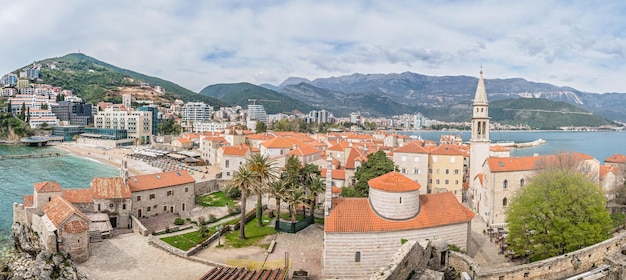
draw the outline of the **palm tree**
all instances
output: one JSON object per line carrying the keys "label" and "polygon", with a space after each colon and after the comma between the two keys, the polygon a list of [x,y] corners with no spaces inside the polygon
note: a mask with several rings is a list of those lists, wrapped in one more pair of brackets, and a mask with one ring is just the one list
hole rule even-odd
{"label": "palm tree", "polygon": [[245,233],[246,215],[246,205],[247,195],[248,191],[252,188],[255,183],[255,179],[252,172],[244,165],[241,165],[238,170],[234,172],[232,181],[229,183],[228,188],[236,188],[240,190],[241,194],[241,213],[240,228],[240,232],[239,239],[246,239]]}
{"label": "palm tree", "polygon": [[308,187],[311,194],[311,201],[312,199],[311,208],[311,215],[313,215],[317,202],[317,195],[323,193],[325,190],[325,185],[323,181],[318,177],[314,177],[316,178],[313,178],[309,186]]}
{"label": "palm tree", "polygon": [[269,185],[277,179],[277,169],[275,166],[275,161],[269,159],[269,156],[265,155],[257,154],[252,154],[248,160],[247,165],[249,169],[253,174],[254,180],[255,178],[254,190],[257,195],[257,203],[256,216],[259,226],[262,226],[262,195],[269,187]]}
{"label": "palm tree", "polygon": [[296,214],[297,208],[296,208],[298,204],[302,203],[304,204],[307,198],[305,191],[302,187],[296,187],[289,189],[285,194],[285,199],[289,204],[291,215],[291,222],[294,223],[296,222]]}
{"label": "palm tree", "polygon": [[279,224],[280,218],[280,207],[281,199],[284,197],[285,193],[285,188],[286,186],[284,181],[282,180],[277,180],[270,185],[270,192],[275,199],[276,203],[276,227],[277,229]]}

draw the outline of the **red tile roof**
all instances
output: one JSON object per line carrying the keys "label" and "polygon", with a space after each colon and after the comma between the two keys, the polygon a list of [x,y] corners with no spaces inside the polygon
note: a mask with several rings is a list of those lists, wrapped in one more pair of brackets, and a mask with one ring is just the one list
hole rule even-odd
{"label": "red tile roof", "polygon": [[166,187],[175,186],[195,182],[195,180],[187,171],[183,170],[169,172],[159,173],[145,175],[133,176],[129,178],[128,184],[130,188],[131,192],[135,192],[139,191],[155,189]]}
{"label": "red tile roof", "polygon": [[93,178],[91,186],[92,194],[93,199],[108,199],[127,198],[131,198],[132,196],[130,189],[127,184],[124,184],[123,178],[117,177],[113,177],[109,178]]}
{"label": "red tile roof", "polygon": [[199,279],[202,280],[215,280],[219,279],[228,280],[242,279],[249,280],[280,280],[287,279],[287,275],[288,271],[284,268],[270,269],[255,270],[251,270],[247,268],[227,267],[217,267],[213,268]]}
{"label": "red tile roof", "polygon": [[36,192],[41,193],[55,192],[59,192],[61,191],[61,187],[59,183],[55,182],[39,182],[34,184],[34,188]]}
{"label": "red tile roof", "polygon": [[619,169],[615,167],[611,166],[604,165],[600,166],[600,177],[603,178],[609,173],[617,174],[617,173]]}
{"label": "red tile roof", "polygon": [[423,147],[422,147],[420,142],[418,141],[412,141],[405,145],[394,150],[394,153],[411,153],[428,154],[428,151]]}
{"label": "red tile roof", "polygon": [[23,205],[26,207],[32,207],[34,204],[34,195],[24,195],[23,198]]}
{"label": "red tile roof", "polygon": [[[332,179],[343,180],[345,180],[345,170],[341,169],[341,170],[336,169],[332,169],[331,172]],[[327,170],[326,168],[322,168],[320,172],[322,178],[326,178],[326,174]]]}
{"label": "red tile roof", "polygon": [[78,220],[74,220],[65,224],[63,227],[63,231],[64,231],[68,233],[78,233],[87,231],[89,228],[88,224],[82,221]]}
{"label": "red tile roof", "polygon": [[221,147],[224,155],[236,156],[240,156],[245,157],[248,153],[250,150],[249,146],[245,144],[239,144],[241,145],[233,146],[225,146]]}
{"label": "red tile roof", "polygon": [[368,185],[372,188],[388,192],[406,192],[418,190],[422,187],[420,184],[395,171],[393,171],[378,177],[369,180]]}
{"label": "red tile roof", "polygon": [[463,153],[457,146],[449,144],[444,144],[430,150],[430,154],[439,155],[456,155],[461,156],[464,154]]}
{"label": "red tile roof", "polygon": [[339,194],[343,191],[340,190],[342,189],[336,186],[332,186],[331,191],[332,193]]}
{"label": "red tile roof", "polygon": [[296,139],[292,138],[276,137],[278,138],[271,139],[264,142],[261,145],[267,148],[274,149],[282,149],[293,148],[295,144],[295,146],[304,146],[305,144],[300,141]]}
{"label": "red tile roof", "polygon": [[604,160],[605,163],[619,163],[626,164],[626,156],[621,154],[615,154],[609,157]]}
{"label": "red tile roof", "polygon": [[191,143],[192,141],[192,140],[185,138],[180,137],[182,138],[177,138],[176,140],[181,143]]}
{"label": "red tile roof", "polygon": [[63,198],[69,202],[74,203],[80,204],[84,204],[93,203],[92,190],[89,188],[83,188],[81,189],[67,189],[63,190]]}
{"label": "red tile roof", "polygon": [[325,220],[324,228],[325,232],[373,232],[396,231],[429,228],[462,223],[468,223],[475,215],[472,211],[463,206],[451,192],[443,192],[435,194],[420,195],[420,212],[416,217],[401,221],[389,220],[378,216],[372,208],[368,198],[339,198],[333,199],[333,208],[328,216]]}
{"label": "red tile roof", "polygon": [[345,148],[345,147],[350,146],[350,143],[346,142],[341,142],[334,145],[332,145],[326,150],[333,151],[337,151],[344,152]]}
{"label": "red tile roof", "polygon": [[287,153],[287,155],[291,155],[302,156],[311,155],[321,153],[321,151],[311,146],[301,146],[303,147],[299,147]]}
{"label": "red tile roof", "polygon": [[73,215],[77,215],[83,218],[84,220],[89,221],[89,218],[87,217],[79,210],[68,201],[59,196],[54,196],[52,200],[45,205],[43,209],[44,213],[53,224],[57,228]]}
{"label": "red tile roof", "polygon": [[490,151],[499,152],[505,151],[509,151],[511,150],[507,147],[501,146],[499,145],[495,145],[490,147]]}
{"label": "red tile roof", "polygon": [[499,172],[522,171],[528,171],[537,169],[539,162],[546,159],[546,156],[527,156],[523,157],[491,157],[487,158],[487,163],[491,172]]}

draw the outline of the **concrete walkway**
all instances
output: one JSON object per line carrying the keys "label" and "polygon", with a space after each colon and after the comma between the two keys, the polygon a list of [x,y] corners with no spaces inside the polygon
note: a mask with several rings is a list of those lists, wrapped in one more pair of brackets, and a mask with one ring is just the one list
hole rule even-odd
{"label": "concrete walkway", "polygon": [[486,225],[477,214],[472,221],[472,233],[469,240],[467,251],[467,255],[473,258],[480,265],[485,268],[491,267],[496,268],[506,267],[515,265],[511,261],[502,254],[500,254],[500,249],[498,244],[494,240],[490,242],[488,234],[483,234],[483,230],[487,229]]}

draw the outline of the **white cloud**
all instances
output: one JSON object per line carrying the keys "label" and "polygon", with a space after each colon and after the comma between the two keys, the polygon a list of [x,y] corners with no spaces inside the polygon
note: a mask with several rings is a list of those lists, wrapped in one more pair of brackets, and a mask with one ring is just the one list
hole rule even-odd
{"label": "white cloud", "polygon": [[566,85],[590,92],[626,91],[619,73],[625,73],[626,23],[622,16],[626,11],[626,4],[621,1],[605,1],[600,4],[557,1],[309,1],[122,1],[103,1],[14,1],[0,7],[0,27],[6,35],[0,47],[0,73],[6,73],[37,60],[78,51],[117,66],[167,79],[196,91],[210,84],[235,82],[270,83],[277,84],[290,76],[302,76],[310,79],[355,73],[381,73],[410,71],[428,75],[477,75],[479,65],[484,65],[486,78],[520,77],[535,81]]}

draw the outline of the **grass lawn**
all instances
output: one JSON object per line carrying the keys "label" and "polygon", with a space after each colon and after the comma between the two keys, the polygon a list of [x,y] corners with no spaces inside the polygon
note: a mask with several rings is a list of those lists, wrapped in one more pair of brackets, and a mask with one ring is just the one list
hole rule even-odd
{"label": "grass lawn", "polygon": [[179,235],[161,238],[161,240],[167,243],[172,246],[180,249],[186,251],[198,244],[202,242],[216,232],[212,229],[207,237],[202,237],[198,231],[195,231]]}
{"label": "grass lawn", "polygon": [[[268,244],[258,244],[264,237],[277,233],[274,229],[273,225],[269,225],[265,224],[261,227],[257,226],[257,219],[255,218],[246,224],[245,232],[247,239],[243,240],[239,240],[239,230],[233,231],[226,234],[226,246],[231,246],[235,248],[239,248],[253,246],[258,246],[266,248],[270,245]],[[272,220],[268,217],[263,215],[262,220]]]}
{"label": "grass lawn", "polygon": [[207,195],[201,196],[197,198],[197,204],[201,205],[205,207],[221,207],[229,205],[234,205],[235,203],[232,199],[228,197],[221,191],[213,193]]}

